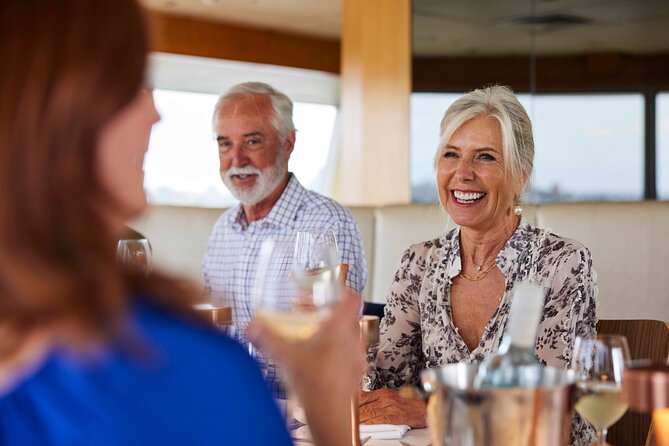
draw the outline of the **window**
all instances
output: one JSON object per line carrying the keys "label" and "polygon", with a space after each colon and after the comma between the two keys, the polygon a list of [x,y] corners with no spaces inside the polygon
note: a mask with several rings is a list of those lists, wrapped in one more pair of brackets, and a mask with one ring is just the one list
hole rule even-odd
{"label": "window", "polygon": [[536,202],[557,201],[608,200],[640,200],[643,196],[644,141],[643,130],[643,96],[639,94],[619,94],[615,95],[550,95],[530,97],[525,94],[521,99],[532,117],[535,140],[535,163],[530,200]]}
{"label": "window", "polygon": [[[643,96],[639,94],[541,95],[532,96],[520,94],[519,98],[528,111],[533,123],[535,146],[534,171],[527,199],[533,202],[597,200],[637,200],[643,198],[643,112]],[[461,94],[435,94],[417,93],[412,95],[411,106],[411,163],[412,193],[414,201],[436,201],[432,158],[438,142],[439,123],[446,108]]]}
{"label": "window", "polygon": [[657,178],[658,186],[657,188],[658,198],[664,200],[669,200],[669,93],[659,93],[656,97],[656,127],[657,161]]}
{"label": "window", "polygon": [[[162,119],[153,129],[149,150],[145,160],[145,185],[151,204],[165,204],[212,207],[228,207],[236,201],[222,183],[219,174],[218,152],[211,126],[213,111],[218,95],[158,89],[154,91],[155,102]],[[294,122],[297,129],[296,145],[288,165],[304,186],[311,190],[322,191],[323,171],[326,167],[337,111],[336,106],[308,103],[294,102]]]}

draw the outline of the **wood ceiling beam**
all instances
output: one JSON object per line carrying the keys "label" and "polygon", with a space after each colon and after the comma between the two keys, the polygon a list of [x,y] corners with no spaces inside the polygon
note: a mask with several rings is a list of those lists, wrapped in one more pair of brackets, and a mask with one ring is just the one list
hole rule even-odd
{"label": "wood ceiling beam", "polygon": [[340,69],[340,45],[338,41],[243,26],[170,15],[154,11],[147,12],[150,31],[151,51],[189,55],[302,68],[338,73]]}
{"label": "wood ceiling beam", "polygon": [[[151,33],[151,50],[154,51],[311,69],[334,73],[340,73],[340,41],[304,36],[257,28],[171,15],[154,11],[147,12]],[[598,53],[578,56],[549,56],[537,58],[537,92],[628,91],[669,89],[669,54],[629,55],[618,53]],[[465,91],[493,83],[507,84],[519,91],[530,91],[529,73],[530,59],[526,56],[504,57],[413,57],[412,91]]]}
{"label": "wood ceiling beam", "polygon": [[[645,91],[649,89],[669,89],[669,54],[633,55],[626,55],[618,53],[600,53],[584,55],[539,57],[536,61],[536,80],[537,92]],[[466,91],[490,84],[506,84],[518,91],[530,91],[530,58],[523,56],[513,57],[457,58],[439,58],[417,57],[413,58],[413,91],[429,92]]]}

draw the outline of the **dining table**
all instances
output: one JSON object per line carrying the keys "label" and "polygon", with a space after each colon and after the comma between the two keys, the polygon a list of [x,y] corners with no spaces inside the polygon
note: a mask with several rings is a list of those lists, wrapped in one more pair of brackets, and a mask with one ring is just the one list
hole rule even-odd
{"label": "dining table", "polygon": [[[430,437],[428,428],[421,429],[411,429],[400,439],[385,440],[370,438],[365,441],[363,446],[430,446]],[[294,439],[295,446],[313,446],[314,444],[312,440],[301,439]],[[360,436],[365,440],[364,434]]]}

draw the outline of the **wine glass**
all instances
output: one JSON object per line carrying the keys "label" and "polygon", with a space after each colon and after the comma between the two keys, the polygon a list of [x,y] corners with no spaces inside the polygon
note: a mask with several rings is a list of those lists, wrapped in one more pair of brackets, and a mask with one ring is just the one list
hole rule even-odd
{"label": "wine glass", "polygon": [[[294,243],[271,240],[266,240],[261,246],[253,291],[255,318],[285,339],[294,342],[302,342],[308,340],[319,328],[321,324],[330,314],[340,300],[340,288],[338,275],[339,257],[334,236],[299,233]],[[291,394],[291,384],[286,377],[277,377],[272,360],[259,352],[259,361],[264,364],[270,385],[276,388],[272,380],[280,380],[284,383],[287,402],[287,421],[292,422],[292,407],[296,401]]]}
{"label": "wine glass", "polygon": [[152,250],[149,241],[146,239],[123,239],[118,241],[117,248],[117,260],[124,264],[146,272],[146,273],[150,272],[152,265]]}
{"label": "wine glass", "polygon": [[333,231],[323,232],[298,232],[295,243],[266,240],[261,247],[253,292],[254,300],[255,316],[282,336],[293,341],[304,341],[316,332],[320,324],[337,304],[340,298],[339,277],[339,256]]}
{"label": "wine glass", "polygon": [[303,271],[312,271],[317,270],[325,265],[334,264],[337,268],[340,263],[340,259],[337,246],[336,237],[332,230],[327,230],[323,231],[298,231],[295,243],[295,260],[297,263],[296,268]]}
{"label": "wine glass", "polygon": [[575,373],[578,397],[575,407],[576,411],[591,424],[597,433],[597,444],[606,445],[607,429],[621,418],[629,406],[621,400],[621,385],[626,364],[630,359],[629,349],[625,337],[616,335],[598,335],[596,339],[577,337],[575,341],[575,346],[572,367]]}

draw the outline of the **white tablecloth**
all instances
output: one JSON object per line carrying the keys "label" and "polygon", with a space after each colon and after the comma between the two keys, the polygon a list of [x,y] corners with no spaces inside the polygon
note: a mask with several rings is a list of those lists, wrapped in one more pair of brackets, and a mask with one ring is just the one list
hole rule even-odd
{"label": "white tablecloth", "polygon": [[[401,440],[383,440],[371,439],[364,444],[364,446],[427,446],[430,444],[429,431],[426,427],[425,429],[413,429],[408,431]],[[307,446],[314,444],[311,442],[295,440],[295,446]]]}

